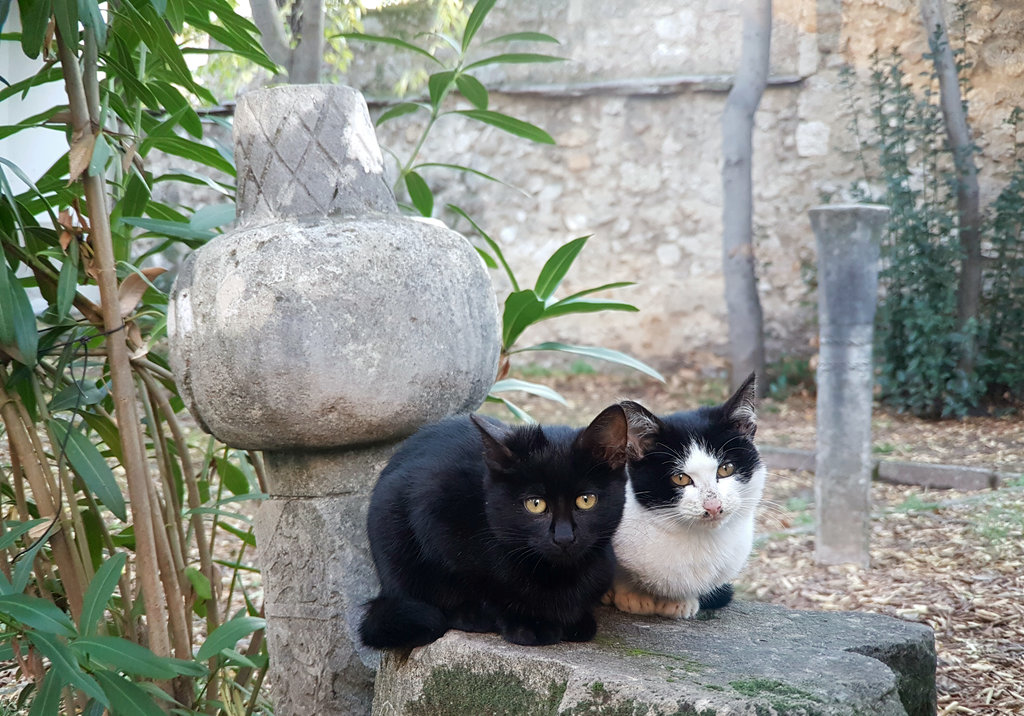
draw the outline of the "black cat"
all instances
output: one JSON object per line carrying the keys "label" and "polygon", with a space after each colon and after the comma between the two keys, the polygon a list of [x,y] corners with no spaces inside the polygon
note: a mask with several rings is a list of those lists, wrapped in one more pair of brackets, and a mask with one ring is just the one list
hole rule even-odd
{"label": "black cat", "polygon": [[378,648],[415,647],[433,642],[451,628],[475,632],[497,632],[509,642],[528,645],[591,640],[597,630],[592,611],[612,582],[615,567],[611,540],[623,513],[628,427],[624,409],[617,405],[605,409],[586,429],[545,426],[510,426],[474,415],[451,418],[419,431],[404,443],[382,473],[371,498],[368,519],[370,545],[381,585],[381,594],[370,602],[359,631],[364,644]]}

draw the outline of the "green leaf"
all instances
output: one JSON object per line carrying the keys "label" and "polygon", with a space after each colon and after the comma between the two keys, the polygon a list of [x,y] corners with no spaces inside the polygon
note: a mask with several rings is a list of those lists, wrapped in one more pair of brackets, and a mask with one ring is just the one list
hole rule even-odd
{"label": "green leaf", "polygon": [[547,301],[555,292],[577,256],[584,246],[590,235],[569,241],[554,252],[546,262],[539,275],[534,289],[538,296]]}
{"label": "green leaf", "polygon": [[76,634],[75,627],[69,616],[51,602],[43,599],[25,594],[10,594],[0,596],[0,613],[5,615],[36,631],[51,634],[59,634],[65,636],[72,636]]}
{"label": "green leaf", "polygon": [[79,621],[79,631],[84,636],[92,636],[96,631],[96,626],[102,619],[107,605],[117,586],[127,558],[127,552],[117,552],[106,560],[98,569],[90,582],[83,601],[83,606]]}
{"label": "green leaf", "polygon": [[166,153],[194,161],[224,172],[233,177],[235,173],[234,165],[219,152],[216,148],[205,145],[183,137],[175,136],[160,136],[147,138],[140,148],[140,154],[146,155],[149,150],[154,148]]}
{"label": "green leaf", "polygon": [[45,674],[42,684],[35,694],[28,716],[51,716],[60,712],[61,693],[64,685],[57,670],[51,670]]}
{"label": "green leaf", "polygon": [[69,253],[64,257],[58,279],[57,296],[56,306],[58,319],[62,320],[67,317],[73,304],[77,289],[78,277],[78,243],[73,240],[69,247]]}
{"label": "green leaf", "polygon": [[474,77],[467,74],[460,74],[456,79],[456,84],[461,94],[475,106],[481,110],[486,110],[488,106],[489,98],[488,92],[485,86]]}
{"label": "green leaf", "polygon": [[120,637],[108,636],[93,636],[73,640],[70,645],[72,651],[81,657],[85,656],[115,670],[142,677],[158,679],[169,679],[179,675],[201,675],[208,672],[203,665],[185,660],[159,657],[147,648]]}
{"label": "green leaf", "polygon": [[110,701],[94,679],[82,671],[74,655],[65,643],[55,636],[32,630],[27,636],[43,655],[51,660],[51,672],[56,671],[59,677],[64,683],[80,690],[109,707]]}
{"label": "green leaf", "polygon": [[167,716],[164,712],[143,689],[130,681],[109,671],[97,669],[94,673],[97,681],[101,684],[112,711],[117,716]]}
{"label": "green leaf", "polygon": [[498,244],[485,232],[484,232],[468,214],[458,206],[448,203],[447,208],[465,219],[489,246],[502,265],[514,291],[519,291],[520,289],[518,282],[511,268],[508,264]]}
{"label": "green leaf", "polygon": [[248,479],[243,471],[236,465],[226,458],[221,457],[217,457],[215,461],[217,472],[220,476],[222,484],[234,495],[242,495],[249,494],[251,489]]}
{"label": "green leaf", "polygon": [[[35,540],[21,555],[14,569],[12,577],[12,592],[17,593],[23,592],[27,586],[32,572],[34,559],[36,555],[46,544],[48,538],[46,534]],[[51,523],[47,530],[47,534],[51,534],[56,525],[50,520],[46,520]]]}
{"label": "green leaf", "polygon": [[464,68],[466,71],[488,65],[495,64],[514,64],[545,63],[562,62],[567,58],[535,53],[506,53],[493,56],[471,63]]}
{"label": "green leaf", "polygon": [[256,546],[255,537],[252,531],[251,527],[246,532],[227,523],[222,522],[218,524],[219,528],[223,529],[235,536],[247,545],[254,547]]}
{"label": "green leaf", "polygon": [[96,0],[78,0],[78,13],[83,25],[94,30],[98,49],[102,52],[106,48],[107,34],[107,29],[106,22],[100,11],[99,4]]}
{"label": "green leaf", "polygon": [[347,40],[352,39],[391,45],[403,49],[414,52],[430,59],[438,64],[443,64],[429,52],[417,46],[397,38],[371,35],[363,33],[342,33],[332,36],[331,39],[339,37],[344,38]]}
{"label": "green leaf", "polygon": [[88,167],[88,174],[91,176],[101,176],[105,173],[107,162],[111,155],[111,149],[102,133],[97,135]]}
{"label": "green leaf", "polygon": [[503,315],[503,333],[502,346],[507,352],[526,328],[537,321],[542,315],[544,308],[544,301],[539,298],[533,290],[528,289],[521,291],[513,292],[506,298]]}
{"label": "green leaf", "polygon": [[473,9],[468,19],[463,33],[461,45],[464,54],[467,50],[473,38],[482,25],[485,18],[495,4],[496,0],[478,0]]}
{"label": "green leaf", "polygon": [[583,297],[597,292],[635,285],[635,282],[628,281],[624,282],[615,282],[584,290],[573,294],[563,299],[559,303]]}
{"label": "green leaf", "polygon": [[488,395],[485,401],[503,404],[515,417],[529,424],[535,424],[536,420],[531,415],[514,403],[500,396]]}
{"label": "green leaf", "polygon": [[407,115],[426,108],[423,104],[408,102],[403,102],[392,107],[382,113],[375,122],[375,126],[379,126],[390,119]]}
{"label": "green leaf", "polygon": [[570,314],[576,314],[606,311],[617,311],[636,312],[640,309],[630,304],[622,302],[583,298],[581,299],[566,299],[553,304],[544,309],[542,319],[544,320]]}
{"label": "green leaf", "polygon": [[95,446],[83,433],[66,421],[59,419],[51,419],[49,423],[51,434],[57,444],[64,445],[67,458],[76,474],[83,480],[87,489],[116,516],[123,522],[127,520],[124,498],[111,469]]}
{"label": "green leaf", "polygon": [[194,514],[203,515],[213,515],[238,520],[245,523],[251,523],[252,519],[244,514],[227,510],[211,507],[201,507],[191,508],[183,512],[183,516],[188,517]]}
{"label": "green leaf", "polygon": [[226,663],[244,666],[255,669],[261,668],[261,665],[234,649],[222,649],[220,653],[225,659]]}
{"label": "green leaf", "polygon": [[[50,0],[19,0],[19,11],[22,28],[21,37],[22,49],[25,55],[32,59],[38,58],[42,48],[50,17],[52,8]],[[68,37],[68,44],[77,45],[77,41]]]}
{"label": "green leaf", "polygon": [[553,36],[538,32],[515,32],[496,37],[485,42],[485,44],[514,41],[543,42],[556,44],[560,44],[558,40]]}
{"label": "green leaf", "polygon": [[77,48],[79,36],[78,17],[78,0],[52,0],[53,10],[56,20],[57,27],[65,43],[72,48]]}
{"label": "green leaf", "polygon": [[517,379],[504,379],[494,383],[489,392],[494,393],[509,391],[521,391],[567,405],[563,396],[547,386]]}
{"label": "green leaf", "polygon": [[234,648],[240,639],[249,634],[265,627],[265,620],[257,617],[241,616],[226,622],[215,629],[207,638],[196,654],[197,660],[204,661],[219,653],[224,648]]}
{"label": "green leaf", "polygon": [[88,405],[92,405],[101,401],[108,395],[110,385],[106,383],[98,388],[92,383],[88,381],[74,381],[59,392],[48,405],[50,413],[66,410],[75,410]]}
{"label": "green leaf", "polygon": [[13,358],[24,365],[33,366],[37,360],[38,335],[35,316],[24,288],[10,269],[6,262],[0,262],[0,347]]}
{"label": "green leaf", "polygon": [[148,83],[148,88],[159,101],[165,109],[176,116],[181,127],[197,139],[201,139],[203,135],[202,125],[197,113],[185,97],[170,82],[158,81]]}
{"label": "green leaf", "polygon": [[28,521],[16,523],[13,527],[6,525],[6,530],[0,538],[0,550],[4,550],[14,545],[18,538],[35,527],[50,521],[47,519],[43,518],[40,518]]}
{"label": "green leaf", "polygon": [[429,217],[432,215],[434,201],[432,192],[427,184],[419,174],[413,171],[409,171],[405,176],[405,184],[411,200],[416,209],[422,216]]}
{"label": "green leaf", "polygon": [[464,115],[476,120],[496,127],[511,134],[525,138],[538,143],[549,144],[555,144],[554,140],[548,133],[532,124],[509,116],[504,114],[488,110],[457,110],[452,113]]}
{"label": "green leaf", "polygon": [[572,345],[555,342],[546,342],[540,344],[510,351],[510,353],[519,353],[529,351],[541,351],[545,350],[565,352],[603,360],[627,366],[646,374],[664,383],[664,377],[654,369],[644,363],[625,354],[614,350],[600,347]]}
{"label": "green leaf", "polygon": [[441,167],[471,174],[487,180],[498,183],[513,189],[529,198],[529,194],[520,188],[480,171],[470,167],[456,164],[437,162],[424,162],[416,165],[413,169],[417,169],[428,167]]}
{"label": "green leaf", "polygon": [[212,597],[212,592],[210,580],[197,568],[193,566],[186,567],[185,573],[188,580],[199,598],[203,600],[210,600]]}
{"label": "green leaf", "polygon": [[453,82],[455,75],[455,71],[444,71],[430,75],[428,82],[428,88],[431,104],[435,109],[439,108]]}
{"label": "green leaf", "polygon": [[478,246],[472,247],[475,249],[482,259],[487,267],[491,269],[497,269],[498,265],[496,261],[489,252]]}
{"label": "green leaf", "polygon": [[190,224],[182,222],[136,217],[122,217],[121,222],[128,225],[138,227],[152,233],[184,239],[190,239],[205,242],[217,235],[210,230],[199,230],[192,228]]}
{"label": "green leaf", "polygon": [[232,201],[215,204],[208,204],[192,214],[189,220],[189,226],[193,229],[199,231],[206,231],[224,226],[234,221],[236,216],[235,205]]}

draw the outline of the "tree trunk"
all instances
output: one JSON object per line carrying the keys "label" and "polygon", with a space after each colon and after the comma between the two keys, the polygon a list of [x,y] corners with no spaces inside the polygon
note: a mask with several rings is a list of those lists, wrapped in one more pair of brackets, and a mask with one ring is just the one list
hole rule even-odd
{"label": "tree trunk", "polygon": [[261,35],[261,43],[268,56],[283,69],[287,68],[290,63],[291,52],[282,21],[276,3],[272,0],[249,0],[254,23],[259,28]]}
{"label": "tree trunk", "polygon": [[729,327],[730,387],[735,391],[752,371],[762,378],[758,383],[761,394],[768,382],[763,379],[765,363],[762,311],[757,290],[752,239],[752,139],[754,116],[767,83],[772,15],[771,0],[743,0],[743,36],[740,64],[722,116],[723,179],[723,268]]}
{"label": "tree trunk", "polygon": [[297,34],[297,43],[291,54],[289,73],[289,84],[307,84],[319,82],[324,51],[324,0],[300,0],[301,4],[300,26]]}
{"label": "tree trunk", "polygon": [[[958,70],[950,43],[943,13],[942,0],[921,0],[920,6],[923,23],[928,35],[934,65],[940,88],[940,104],[949,145],[953,155],[957,180],[958,234],[963,253],[957,294],[958,326],[962,331],[978,316],[981,293],[982,264],[980,226],[981,218],[977,167],[973,158],[974,147],[960,90]],[[976,355],[976,341],[971,337],[967,341],[959,362],[959,367],[969,373],[973,369]]]}

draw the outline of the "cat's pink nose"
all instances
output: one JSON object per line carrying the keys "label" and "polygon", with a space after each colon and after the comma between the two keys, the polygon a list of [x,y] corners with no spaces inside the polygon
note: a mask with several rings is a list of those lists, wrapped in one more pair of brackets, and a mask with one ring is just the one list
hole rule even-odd
{"label": "cat's pink nose", "polygon": [[720,500],[716,499],[710,499],[703,502],[705,513],[708,517],[716,517],[720,515],[722,511],[722,505]]}

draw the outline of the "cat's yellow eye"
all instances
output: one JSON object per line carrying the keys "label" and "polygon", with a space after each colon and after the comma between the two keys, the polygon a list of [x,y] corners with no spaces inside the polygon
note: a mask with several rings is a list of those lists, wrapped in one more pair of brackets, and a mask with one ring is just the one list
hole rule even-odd
{"label": "cat's yellow eye", "polygon": [[692,480],[689,475],[683,473],[673,474],[671,479],[676,485],[681,486],[687,486],[692,484]]}
{"label": "cat's yellow eye", "polygon": [[718,477],[723,478],[733,475],[735,471],[735,467],[733,463],[729,462],[723,462],[718,468],[717,473]]}
{"label": "cat's yellow eye", "polygon": [[528,512],[535,514],[540,514],[546,511],[547,505],[544,499],[537,497],[531,497],[524,500],[524,505]]}
{"label": "cat's yellow eye", "polygon": [[597,499],[596,494],[590,493],[582,494],[577,497],[575,502],[577,507],[582,510],[587,510],[591,509],[596,505]]}

